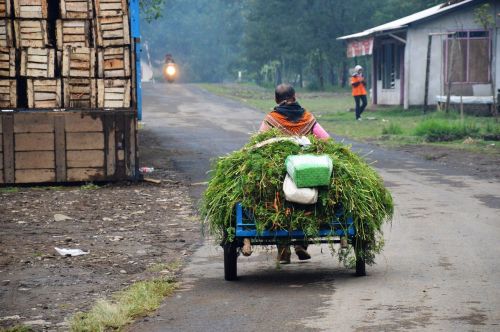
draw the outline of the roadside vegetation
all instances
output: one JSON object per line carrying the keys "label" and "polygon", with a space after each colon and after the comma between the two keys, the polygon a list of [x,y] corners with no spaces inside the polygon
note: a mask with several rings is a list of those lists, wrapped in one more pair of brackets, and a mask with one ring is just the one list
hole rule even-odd
{"label": "roadside vegetation", "polygon": [[[299,101],[303,107],[313,112],[326,130],[333,135],[343,136],[362,141],[368,141],[387,146],[397,146],[413,144],[427,144],[444,145],[448,147],[488,153],[500,153],[500,124],[491,117],[466,116],[462,118],[458,112],[452,110],[448,113],[441,111],[435,111],[424,114],[420,109],[404,110],[399,107],[380,107],[375,110],[367,110],[362,114],[363,121],[355,121],[353,112],[354,102],[348,91],[339,89],[328,92],[317,92],[298,89],[297,94]],[[253,84],[199,84],[202,88],[215,94],[235,99],[264,112],[270,111],[275,106],[273,89],[263,88]]]}
{"label": "roadside vegetation", "polygon": [[34,331],[31,327],[23,325],[18,325],[13,327],[7,328],[0,328],[0,332],[30,332]]}
{"label": "roadside vegetation", "polygon": [[[156,277],[150,280],[138,281],[127,288],[115,294],[109,299],[101,299],[96,302],[88,312],[82,312],[75,315],[70,322],[70,331],[75,332],[90,332],[99,331],[120,330],[127,325],[132,323],[135,318],[147,315],[157,309],[165,297],[171,295],[178,286],[173,277],[169,276],[164,277]],[[157,273],[172,273],[178,270],[182,265],[177,261],[170,264],[158,263],[153,266],[147,271]]]}

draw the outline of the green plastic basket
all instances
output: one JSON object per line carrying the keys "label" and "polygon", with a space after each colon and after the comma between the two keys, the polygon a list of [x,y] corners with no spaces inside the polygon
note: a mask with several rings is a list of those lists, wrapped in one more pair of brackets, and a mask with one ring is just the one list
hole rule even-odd
{"label": "green plastic basket", "polygon": [[314,155],[306,154],[304,155],[294,155],[288,156],[285,162],[288,173],[297,187],[300,188],[307,188],[321,186],[328,186],[331,180],[333,165],[331,158],[327,155]]}

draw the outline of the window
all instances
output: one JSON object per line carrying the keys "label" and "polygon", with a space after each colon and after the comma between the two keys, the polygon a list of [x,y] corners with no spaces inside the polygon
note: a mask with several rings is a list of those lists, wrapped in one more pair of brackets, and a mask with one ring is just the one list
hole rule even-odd
{"label": "window", "polygon": [[401,47],[394,43],[386,43],[381,46],[377,69],[378,79],[382,81],[382,89],[395,89],[395,80],[400,78],[400,61],[404,48]]}
{"label": "window", "polygon": [[490,83],[490,36],[489,31],[459,31],[457,32],[448,34],[445,44],[445,72],[446,82],[459,83]]}

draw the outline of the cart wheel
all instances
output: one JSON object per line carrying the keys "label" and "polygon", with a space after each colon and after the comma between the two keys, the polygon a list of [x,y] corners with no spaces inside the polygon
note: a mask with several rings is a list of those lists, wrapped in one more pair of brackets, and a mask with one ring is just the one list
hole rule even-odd
{"label": "cart wheel", "polygon": [[[356,255],[356,276],[366,276],[366,266],[364,257],[360,256],[357,252]],[[362,248],[365,249],[366,249],[366,244],[364,243],[362,243]]]}
{"label": "cart wheel", "polygon": [[224,252],[224,276],[226,281],[233,281],[237,279],[237,258],[238,256],[236,242],[230,242],[223,244]]}
{"label": "cart wheel", "polygon": [[366,276],[366,270],[365,261],[364,259],[360,257],[356,257],[356,276]]}

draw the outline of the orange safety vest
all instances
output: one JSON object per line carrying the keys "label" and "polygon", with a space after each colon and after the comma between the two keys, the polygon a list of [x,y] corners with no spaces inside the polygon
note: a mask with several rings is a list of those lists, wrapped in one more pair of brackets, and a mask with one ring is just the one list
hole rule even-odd
{"label": "orange safety vest", "polygon": [[354,75],[351,77],[352,95],[353,96],[358,96],[365,95],[367,94],[365,86],[365,82],[363,82],[363,77],[358,75]]}

